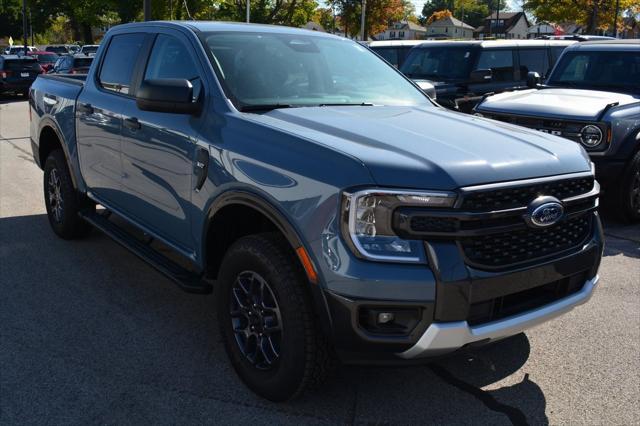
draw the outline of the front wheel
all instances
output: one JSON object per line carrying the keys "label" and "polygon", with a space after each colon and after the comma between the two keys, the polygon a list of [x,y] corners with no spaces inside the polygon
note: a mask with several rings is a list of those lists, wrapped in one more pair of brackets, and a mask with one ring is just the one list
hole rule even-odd
{"label": "front wheel", "polygon": [[622,183],[618,197],[621,205],[623,218],[630,222],[640,222],[640,151],[637,151],[628,165],[622,178]]}
{"label": "front wheel", "polygon": [[86,235],[91,229],[90,225],[79,216],[79,211],[84,208],[91,208],[92,206],[83,196],[77,193],[73,185],[63,152],[59,149],[51,152],[45,163],[44,172],[44,198],[49,222],[54,232],[63,239],[72,239]]}
{"label": "front wheel", "polygon": [[304,287],[310,285],[286,242],[280,235],[268,233],[244,237],[234,243],[225,255],[219,275],[217,294],[217,308],[219,324],[230,360],[238,375],[250,389],[261,396],[273,401],[283,401],[296,397],[309,387],[320,384],[333,364],[330,348],[316,325],[308,290]]}

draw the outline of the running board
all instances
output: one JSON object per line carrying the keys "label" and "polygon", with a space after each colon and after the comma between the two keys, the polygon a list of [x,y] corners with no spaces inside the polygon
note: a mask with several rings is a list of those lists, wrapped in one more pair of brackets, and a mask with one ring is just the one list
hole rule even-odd
{"label": "running board", "polygon": [[82,218],[145,261],[172,280],[183,290],[190,293],[206,294],[211,293],[212,289],[211,285],[203,280],[201,276],[184,268],[153,249],[148,245],[138,240],[126,231],[109,220],[105,215],[93,211],[91,212],[80,212]]}

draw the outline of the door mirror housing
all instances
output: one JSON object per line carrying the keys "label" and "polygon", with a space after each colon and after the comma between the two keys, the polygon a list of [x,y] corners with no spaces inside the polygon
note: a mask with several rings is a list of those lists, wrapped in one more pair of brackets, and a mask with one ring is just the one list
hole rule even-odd
{"label": "door mirror housing", "polygon": [[141,84],[136,96],[136,104],[140,110],[171,113],[192,114],[197,114],[200,110],[200,102],[193,101],[193,86],[189,80],[183,79],[163,78],[165,79],[154,79],[144,80]]}
{"label": "door mirror housing", "polygon": [[492,78],[492,70],[490,69],[479,69],[471,72],[470,77],[471,82],[474,83],[486,83],[491,82]]}
{"label": "door mirror housing", "polygon": [[532,88],[536,88],[540,85],[541,81],[541,77],[538,72],[532,71],[531,71],[527,73],[526,82],[527,87]]}
{"label": "door mirror housing", "polygon": [[425,80],[418,80],[414,82],[418,85],[418,86],[427,96],[433,100],[436,100],[436,91],[435,86],[431,83]]}

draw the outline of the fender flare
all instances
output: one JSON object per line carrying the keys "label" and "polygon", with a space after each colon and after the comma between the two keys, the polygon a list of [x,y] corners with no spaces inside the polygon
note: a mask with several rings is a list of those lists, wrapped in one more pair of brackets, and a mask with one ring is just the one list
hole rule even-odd
{"label": "fender flare", "polygon": [[[67,167],[69,168],[72,182],[74,189],[78,190],[78,185],[77,180],[71,160],[71,157],[69,152],[67,143],[56,122],[51,117],[45,117],[40,120],[38,128],[37,141],[34,141],[38,149],[37,155],[38,157],[37,161],[40,163],[40,147],[41,145],[40,136],[43,130],[47,127],[52,129],[60,142],[65,159],[67,163]],[[39,164],[40,168],[44,170],[44,164]]]}

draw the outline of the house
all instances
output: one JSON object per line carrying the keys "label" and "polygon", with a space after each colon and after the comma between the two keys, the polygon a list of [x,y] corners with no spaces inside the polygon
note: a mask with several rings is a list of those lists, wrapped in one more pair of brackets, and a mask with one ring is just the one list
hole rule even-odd
{"label": "house", "polygon": [[374,40],[406,40],[425,39],[427,34],[427,29],[415,23],[408,21],[403,21],[399,22],[396,22],[391,25],[383,32],[374,36]]}
{"label": "house", "polygon": [[528,34],[529,23],[524,12],[495,12],[484,19],[484,24],[476,29],[474,33],[474,37],[481,39],[487,38],[518,39],[526,39]]}
{"label": "house", "polygon": [[308,21],[305,25],[301,26],[301,28],[313,31],[326,32],[324,28],[321,24],[312,21]]}
{"label": "house", "polygon": [[447,17],[433,22],[427,26],[427,39],[472,39],[475,28],[451,16]]}
{"label": "house", "polygon": [[552,23],[546,22],[541,22],[536,24],[529,27],[528,32],[528,38],[532,39],[539,38],[545,36],[553,36],[564,35],[565,31],[560,25]]}

